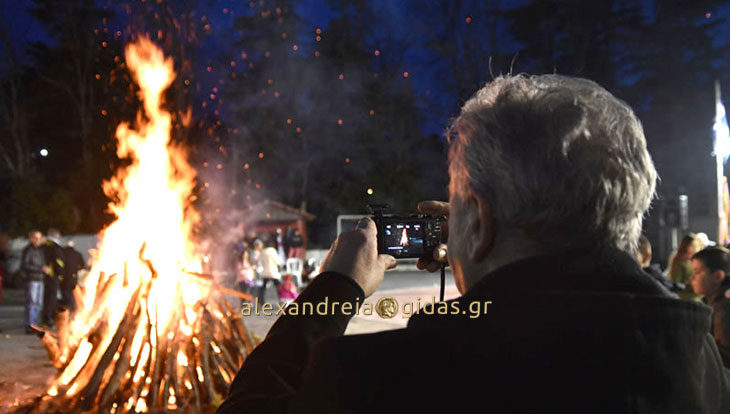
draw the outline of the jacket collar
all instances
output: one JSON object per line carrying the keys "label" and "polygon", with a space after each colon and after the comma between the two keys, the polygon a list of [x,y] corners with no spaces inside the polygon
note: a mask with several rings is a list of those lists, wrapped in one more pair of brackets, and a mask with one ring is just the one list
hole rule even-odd
{"label": "jacket collar", "polygon": [[618,292],[654,295],[668,295],[649,275],[644,272],[634,258],[625,252],[614,248],[582,248],[556,254],[537,256],[520,260],[504,266],[486,275],[463,296],[478,296],[486,293],[504,295],[520,294],[529,291],[535,292],[552,291],[577,291]]}
{"label": "jacket collar", "polygon": [[[582,248],[556,254],[530,257],[508,264],[486,275],[462,296],[448,301],[448,307],[460,309],[458,313],[447,315],[439,315],[431,310],[429,304],[409,319],[408,327],[425,327],[439,325],[443,322],[472,324],[495,319],[498,314],[504,315],[530,308],[539,315],[538,309],[551,314],[556,309],[555,304],[562,303],[565,319],[572,319],[580,310],[604,317],[611,314],[628,318],[638,313],[647,318],[659,318],[677,322],[680,313],[690,311],[685,317],[706,319],[710,309],[704,306],[676,299],[654,279],[643,271],[631,255],[614,248]],[[495,312],[492,317],[469,319],[468,306],[472,303],[486,300],[494,301],[492,308]]]}

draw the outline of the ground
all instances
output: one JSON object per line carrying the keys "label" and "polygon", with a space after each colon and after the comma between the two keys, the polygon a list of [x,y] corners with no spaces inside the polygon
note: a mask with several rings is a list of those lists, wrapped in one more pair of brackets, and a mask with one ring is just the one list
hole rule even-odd
{"label": "ground", "polygon": [[[45,392],[56,371],[49,362],[44,348],[35,335],[26,335],[24,331],[24,291],[15,289],[6,289],[3,293],[4,299],[0,303],[0,413],[12,412],[13,408]],[[439,287],[439,279],[437,275],[408,269],[388,272],[384,281],[376,293],[365,301],[374,306],[381,297],[392,297],[398,302],[399,312],[391,319],[383,319],[373,311],[371,316],[362,314],[353,318],[346,331],[346,335],[375,332],[405,327],[407,319],[402,310],[405,303],[412,302],[415,306],[419,297],[422,305],[434,298],[438,301]],[[276,320],[276,316],[252,315],[244,318],[245,325],[255,334],[263,338]],[[447,275],[446,299],[458,296],[451,275]],[[270,303],[275,299],[276,292],[271,288],[267,292],[267,298]],[[238,303],[235,299],[231,298],[232,303]]]}

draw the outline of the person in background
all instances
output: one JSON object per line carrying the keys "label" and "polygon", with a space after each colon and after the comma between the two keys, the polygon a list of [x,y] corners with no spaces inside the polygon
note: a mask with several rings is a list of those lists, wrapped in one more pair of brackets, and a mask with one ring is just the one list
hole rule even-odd
{"label": "person in background", "polygon": [[652,254],[652,246],[647,237],[642,234],[639,239],[639,243],[636,255],[637,256],[637,260],[645,272],[655,279],[661,285],[671,292],[677,293],[685,289],[685,285],[674,282],[665,275],[661,270],[658,264],[651,264]]}
{"label": "person in background", "polygon": [[730,368],[730,250],[723,247],[708,247],[693,255],[691,262],[692,270],[691,283],[695,293],[701,295],[703,302],[712,308],[713,312],[712,316],[711,331],[716,341],[726,367]]}
{"label": "person in background", "polygon": [[669,262],[669,268],[668,275],[673,282],[684,285],[685,289],[679,292],[679,296],[684,299],[698,300],[699,296],[693,291],[690,282],[692,274],[691,258],[699,250],[699,241],[694,234],[688,234],[683,237],[680,243],[676,253]]}
{"label": "person in background", "polygon": [[31,326],[39,326],[41,322],[41,317],[43,309],[44,291],[44,279],[49,270],[46,259],[43,245],[45,241],[40,231],[36,230],[31,230],[28,235],[29,244],[22,251],[20,268],[25,280],[25,292],[26,296],[25,307],[25,312],[26,334],[32,334],[37,332]]}
{"label": "person in background", "polygon": [[49,329],[53,329],[54,325],[54,318],[58,305],[58,296],[60,285],[64,278],[65,272],[65,262],[63,250],[60,244],[60,232],[54,228],[49,228],[46,239],[43,245],[46,260],[46,264],[48,271],[45,275],[44,282],[43,309],[43,322]]}
{"label": "person in background", "polygon": [[294,227],[290,227],[287,232],[287,244],[289,248],[288,258],[298,258],[302,259],[304,257],[303,246],[303,239],[298,229]]}
{"label": "person in background", "polygon": [[[277,288],[281,282],[281,276],[279,268],[283,263],[279,254],[272,244],[270,244],[261,251],[260,260],[262,285],[259,292],[259,302],[262,306],[265,302],[265,294],[268,283],[273,282]],[[277,291],[277,297],[278,295],[278,289]]]}
{"label": "person in background", "polygon": [[229,273],[229,279],[226,283],[226,285],[229,281],[231,285],[236,289],[238,285],[238,279],[239,271],[241,264],[241,258],[243,253],[247,248],[245,240],[239,240],[231,243],[228,251],[230,252],[227,261],[229,262],[231,271]]}
{"label": "person in background", "polygon": [[276,250],[280,257],[280,263],[284,263],[287,257],[286,253],[285,238],[283,232],[281,228],[277,228],[275,237],[276,245]]}
{"label": "person in background", "polygon": [[262,256],[264,245],[263,241],[259,238],[255,238],[251,243],[252,248],[250,252],[250,261],[252,265],[254,272],[254,283],[251,292],[254,296],[260,297],[262,293],[260,293],[263,283],[262,272],[263,274]]}
{"label": "person in background", "polygon": [[280,299],[280,303],[286,304],[290,303],[296,299],[298,295],[297,287],[293,282],[289,274],[285,274],[283,277],[283,282],[279,285],[278,290],[279,297]]}
{"label": "person in background", "polygon": [[[251,294],[254,283],[255,275],[255,271],[250,259],[250,252],[247,247],[241,254],[241,257],[238,265],[237,276],[237,286],[240,291],[245,294]],[[242,303],[246,300],[242,299],[241,303]]]}
{"label": "person in background", "polygon": [[252,243],[252,247],[249,258],[252,265],[254,269],[256,279],[261,278],[262,271],[261,260],[264,244],[262,240],[257,238]]}
{"label": "person in background", "polygon": [[77,309],[77,305],[74,297],[73,292],[78,283],[78,272],[86,267],[81,253],[74,248],[75,244],[73,240],[69,240],[67,244],[63,248],[63,253],[65,262],[64,271],[64,276],[60,283],[61,297],[61,306],[69,311],[73,314]]}

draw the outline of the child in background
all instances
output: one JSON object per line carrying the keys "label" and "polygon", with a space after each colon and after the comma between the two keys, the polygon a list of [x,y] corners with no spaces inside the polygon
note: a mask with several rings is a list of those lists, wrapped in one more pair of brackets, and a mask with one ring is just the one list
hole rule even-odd
{"label": "child in background", "polygon": [[297,289],[296,285],[292,281],[290,275],[287,274],[283,276],[283,282],[279,286],[278,290],[279,292],[280,302],[284,304],[288,304],[295,300],[298,295]]}
{"label": "child in background", "polygon": [[[252,294],[255,275],[254,268],[250,260],[250,255],[249,250],[245,249],[241,255],[241,259],[238,263],[237,286],[242,293]],[[242,300],[243,305],[244,300]]]}

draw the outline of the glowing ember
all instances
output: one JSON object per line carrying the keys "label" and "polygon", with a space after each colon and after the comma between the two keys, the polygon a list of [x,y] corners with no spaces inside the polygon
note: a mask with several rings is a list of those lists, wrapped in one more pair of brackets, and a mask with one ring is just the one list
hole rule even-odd
{"label": "glowing ember", "polygon": [[171,114],[161,108],[163,93],[174,79],[173,63],[147,38],[126,47],[126,62],[140,88],[139,97],[143,105],[135,126],[123,123],[116,129],[117,155],[130,161],[127,167],[121,169],[102,187],[111,201],[108,207],[117,219],[103,231],[102,240],[88,276],[79,288],[80,309],[71,323],[59,328],[58,336],[45,335],[58,343],[48,342],[49,355],[60,374],[33,412],[114,412],[118,411],[157,412],[186,406],[193,412],[212,412],[225,394],[232,378],[256,342],[229,304],[212,293],[216,288],[211,277],[202,274],[202,255],[196,254],[192,231],[200,217],[191,206],[196,173],[187,162],[184,150],[170,142]]}
{"label": "glowing ember", "polygon": [[188,364],[188,360],[184,353],[181,351],[179,351],[177,356],[178,364],[183,366],[187,366]]}

